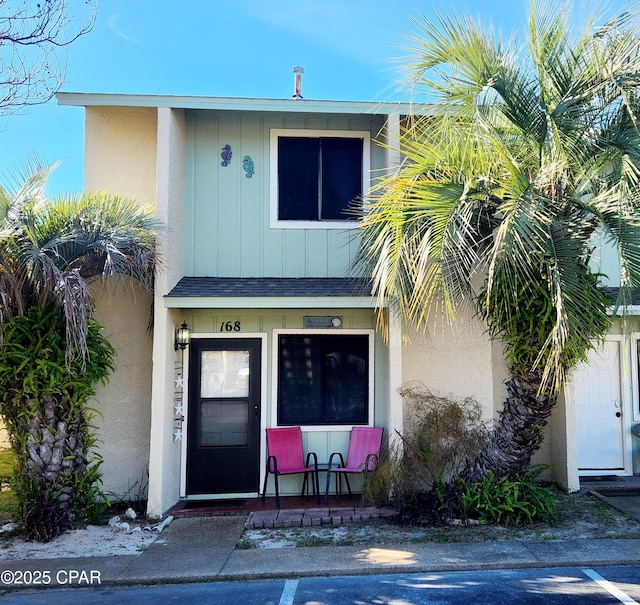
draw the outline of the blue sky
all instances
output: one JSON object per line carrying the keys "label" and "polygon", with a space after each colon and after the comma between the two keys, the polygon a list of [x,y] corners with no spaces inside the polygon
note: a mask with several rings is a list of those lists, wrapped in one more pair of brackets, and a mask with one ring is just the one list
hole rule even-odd
{"label": "blue sky", "polygon": [[[411,19],[421,13],[431,17],[434,5],[443,10],[464,7],[509,31],[525,24],[529,0],[480,0],[447,4],[416,0],[202,0],[101,0],[94,29],[69,47],[66,84],[61,89],[68,92],[189,95],[290,98],[293,92],[293,65],[304,66],[303,89],[304,98],[342,100],[389,101],[401,97],[397,84],[402,73],[397,59],[407,53],[402,49],[407,34],[417,29]],[[83,108],[58,106],[55,100],[43,106],[33,107],[19,115],[0,117],[0,181],[5,182],[10,169],[22,165],[29,154],[36,153],[49,162],[62,161],[51,181],[50,194],[55,195],[81,191],[83,184]],[[69,0],[72,5],[84,0]]]}

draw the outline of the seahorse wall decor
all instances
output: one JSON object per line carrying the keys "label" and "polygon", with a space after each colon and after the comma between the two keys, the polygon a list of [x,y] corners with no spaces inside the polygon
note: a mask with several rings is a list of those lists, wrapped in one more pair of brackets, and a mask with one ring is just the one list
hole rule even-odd
{"label": "seahorse wall decor", "polygon": [[223,148],[221,154],[220,154],[222,159],[221,166],[226,167],[230,165],[232,157],[232,149],[230,145],[226,144]]}
{"label": "seahorse wall decor", "polygon": [[254,165],[253,161],[250,156],[246,155],[245,155],[243,159],[243,169],[245,170],[246,174],[245,173],[246,178],[251,178],[254,174]]}

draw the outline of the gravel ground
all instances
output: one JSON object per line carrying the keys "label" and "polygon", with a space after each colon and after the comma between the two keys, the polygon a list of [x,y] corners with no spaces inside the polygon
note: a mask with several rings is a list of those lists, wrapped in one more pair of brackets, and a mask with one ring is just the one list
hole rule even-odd
{"label": "gravel ground", "polygon": [[[557,516],[552,520],[523,527],[511,527],[480,525],[454,525],[446,527],[427,527],[401,526],[390,522],[380,521],[331,527],[306,527],[279,529],[245,530],[237,545],[238,548],[286,548],[322,545],[349,545],[380,546],[421,542],[467,542],[497,540],[556,540],[576,538],[640,538],[640,522],[616,510],[600,500],[584,493],[572,495],[558,494]],[[127,526],[112,523],[68,532],[46,544],[25,541],[11,531],[0,532],[0,560],[10,560],[91,556],[138,555],[157,538],[165,524],[148,525],[144,519],[138,518]]]}
{"label": "gravel ground", "polygon": [[0,527],[0,560],[17,560],[128,555],[139,555],[156,539],[160,533],[171,521],[173,517],[168,517],[162,522],[149,523],[142,518],[128,519],[115,517],[103,525],[89,525],[85,528],[67,531],[51,541],[43,543],[26,540],[18,534],[14,523],[6,523]]}
{"label": "gravel ground", "polygon": [[640,538],[640,522],[614,509],[600,500],[585,493],[571,495],[557,494],[558,508],[554,519],[522,527],[509,527],[490,525],[455,525],[444,527],[428,527],[402,526],[392,523],[381,521],[332,527],[305,527],[276,529],[246,530],[238,543],[238,548],[280,548],[322,545],[387,545],[395,543],[432,542],[470,542],[500,540],[556,540],[578,538]]}

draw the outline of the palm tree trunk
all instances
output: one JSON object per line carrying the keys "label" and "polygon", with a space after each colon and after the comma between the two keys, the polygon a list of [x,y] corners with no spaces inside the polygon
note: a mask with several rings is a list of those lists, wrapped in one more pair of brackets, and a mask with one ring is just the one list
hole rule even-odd
{"label": "palm tree trunk", "polygon": [[[23,428],[18,430],[18,434],[26,434],[25,449],[20,457],[22,470],[32,490],[30,494],[31,506],[27,507],[29,512],[33,512],[31,507],[47,507],[54,518],[60,521],[60,531],[74,523],[76,516],[74,497],[79,496],[73,492],[74,483],[82,479],[87,466],[83,427],[86,423],[79,405],[73,413],[69,410],[69,398],[62,395],[59,400],[50,395],[43,395],[40,400],[32,399],[27,403],[32,415]],[[52,526],[53,534],[57,533],[58,528]]]}
{"label": "palm tree trunk", "polygon": [[544,428],[557,400],[557,396],[538,392],[541,381],[539,374],[531,372],[527,378],[513,377],[507,381],[507,395],[498,419],[495,424],[488,443],[461,474],[462,479],[470,483],[475,483],[491,472],[497,477],[525,472],[529,468],[533,454],[538,450],[544,438]]}

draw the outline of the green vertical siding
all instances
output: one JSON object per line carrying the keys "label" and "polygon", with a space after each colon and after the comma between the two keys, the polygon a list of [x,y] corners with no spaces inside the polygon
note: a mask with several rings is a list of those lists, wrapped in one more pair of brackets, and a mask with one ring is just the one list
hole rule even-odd
{"label": "green vertical siding", "polygon": [[[384,166],[384,151],[373,142],[384,123],[381,116],[318,116],[262,114],[258,112],[191,111],[187,113],[185,240],[185,276],[260,277],[343,277],[357,248],[353,230],[279,229],[270,227],[269,135],[272,128],[298,128],[318,130],[358,130],[371,132],[371,167],[374,172]],[[233,156],[229,166],[222,167],[221,151],[226,144],[231,145]],[[256,173],[248,179],[242,165],[244,156],[251,156]]]}
{"label": "green vertical siding", "polygon": [[[187,174],[192,173],[194,181],[188,186],[193,192],[193,200],[198,200],[198,203],[186,204],[186,216],[191,215],[194,223],[185,223],[186,233],[193,233],[191,246],[192,256],[188,257],[185,249],[185,262],[201,275],[213,275],[217,268],[217,248],[210,245],[215,231],[220,233],[218,206],[215,201],[219,198],[220,178],[215,163],[219,163],[214,144],[219,138],[219,126],[218,121],[215,117],[211,119],[195,121],[192,134],[194,138],[193,143],[194,150],[192,160],[194,165],[192,170],[190,165],[186,167]],[[193,141],[188,141],[187,146],[191,145]],[[220,246],[225,245],[220,241]]]}
{"label": "green vertical siding", "polygon": [[[195,116],[189,114],[185,119],[186,142],[185,147],[185,200],[188,200],[184,209],[184,235],[183,239],[184,269],[185,275],[194,275],[193,259],[195,258],[195,237],[194,228],[196,223],[195,216],[195,206],[193,202],[196,196],[195,183],[196,185],[196,138],[195,133],[196,123]],[[173,228],[169,224],[168,229]]]}

